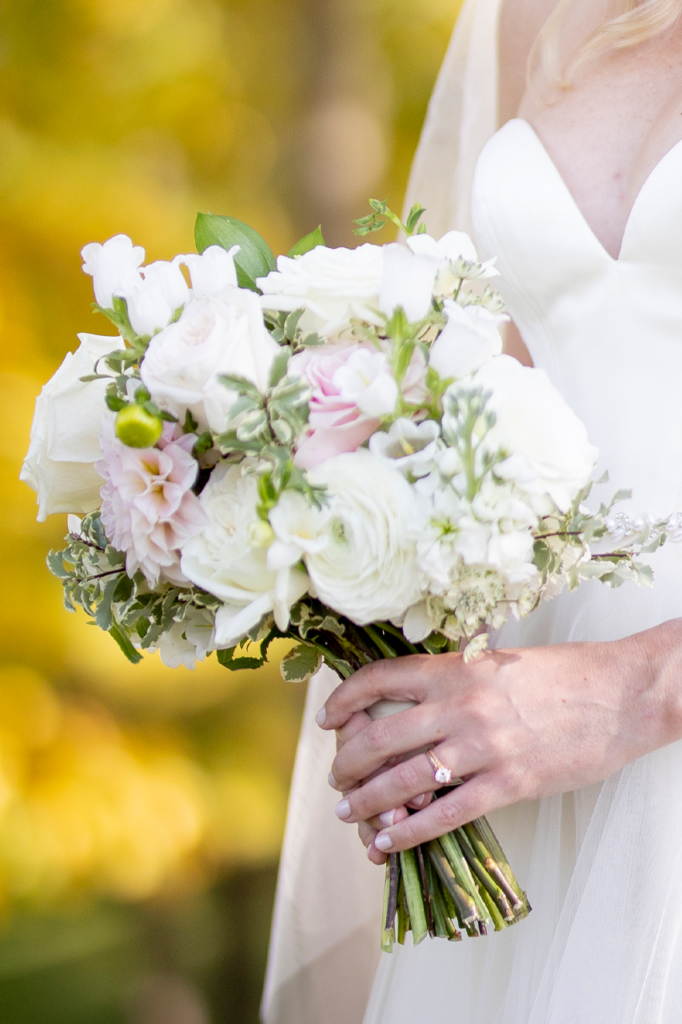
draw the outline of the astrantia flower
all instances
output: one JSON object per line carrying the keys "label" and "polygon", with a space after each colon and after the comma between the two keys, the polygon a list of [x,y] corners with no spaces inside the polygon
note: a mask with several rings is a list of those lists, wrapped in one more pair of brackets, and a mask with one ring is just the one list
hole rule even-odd
{"label": "astrantia flower", "polygon": [[94,466],[103,478],[101,518],[106,533],[113,546],[126,553],[126,570],[131,577],[139,569],[143,572],[150,586],[155,586],[161,576],[173,582],[188,583],[179,568],[181,549],[186,542],[200,532],[206,522],[206,517],[192,489],[199,466],[190,453],[195,437],[189,434],[172,441],[173,425],[166,426],[162,448],[138,449],[126,446],[115,437],[112,418],[106,418],[101,437],[103,458]]}
{"label": "astrantia flower", "polygon": [[243,473],[243,467],[223,462],[215,468],[199,499],[207,521],[205,528],[184,547],[182,559],[182,571],[193,583],[219,598],[224,603],[216,615],[216,643],[220,646],[230,646],[237,643],[268,613],[274,611],[279,629],[286,629],[289,619],[289,609],[308,590],[308,578],[304,572],[285,565],[279,571],[268,567],[267,544],[255,543],[253,525],[259,523],[256,507],[258,502],[257,477]]}
{"label": "astrantia flower", "polygon": [[416,513],[414,492],[401,473],[361,448],[355,453],[343,454],[327,461],[309,473],[311,482],[328,487],[329,516],[324,528],[329,542],[321,551],[306,554],[306,565],[318,597],[331,608],[361,625],[399,616],[419,598],[423,588],[423,577],[417,561],[415,541],[407,525]]}
{"label": "astrantia flower", "polygon": [[183,421],[188,409],[202,430],[210,429],[217,433],[225,431],[228,411],[237,394],[220,382],[219,375],[229,373],[245,377],[263,391],[267,388],[271,363],[280,350],[265,327],[258,299],[253,292],[233,287],[218,298],[195,298],[187,304],[179,320],[154,336],[149,345],[141,369],[142,380],[157,405]]}
{"label": "astrantia flower", "polygon": [[303,307],[306,312],[300,323],[303,330],[317,331],[331,340],[339,340],[349,328],[353,317],[376,322],[385,248],[370,244],[364,244],[354,249],[317,247],[297,259],[281,256],[277,259],[277,270],[256,281],[263,293],[262,305],[266,309],[292,311]]}

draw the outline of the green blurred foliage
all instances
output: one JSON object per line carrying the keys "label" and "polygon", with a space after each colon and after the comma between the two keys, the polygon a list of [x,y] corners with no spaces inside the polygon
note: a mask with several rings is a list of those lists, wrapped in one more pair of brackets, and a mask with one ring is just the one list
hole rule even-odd
{"label": "green blurred foliage", "polygon": [[107,330],[90,316],[90,281],[79,271],[81,246],[126,231],[154,260],[191,250],[196,210],[228,213],[253,224],[281,252],[321,222],[329,244],[354,244],[350,221],[366,212],[366,199],[373,194],[399,208],[429,94],[458,9],[458,0],[1,0],[0,11],[0,555],[4,571],[0,624],[0,991],[2,1024],[245,1024],[256,1019],[277,857],[304,693],[281,682],[275,663],[259,673],[231,675],[210,660],[195,673],[166,670],[154,656],[135,668],[125,663],[110,639],[63,611],[59,585],[45,569],[45,554],[66,532],[63,516],[38,526],[33,494],[17,481],[37,393],[81,332]]}

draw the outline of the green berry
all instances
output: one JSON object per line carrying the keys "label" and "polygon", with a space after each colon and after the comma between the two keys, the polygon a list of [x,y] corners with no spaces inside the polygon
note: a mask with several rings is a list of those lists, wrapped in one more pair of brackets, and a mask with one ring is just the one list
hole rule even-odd
{"label": "green berry", "polygon": [[137,404],[130,404],[119,411],[116,417],[115,430],[117,437],[128,446],[136,448],[148,448],[154,446],[161,436],[163,427],[163,422],[161,418],[150,414],[141,406]]}

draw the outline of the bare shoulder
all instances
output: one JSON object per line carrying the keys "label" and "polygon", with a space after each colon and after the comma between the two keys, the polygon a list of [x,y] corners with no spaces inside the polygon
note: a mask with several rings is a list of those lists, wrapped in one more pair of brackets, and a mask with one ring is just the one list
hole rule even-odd
{"label": "bare shoulder", "polygon": [[525,90],[527,61],[532,47],[543,26],[557,5],[557,0],[502,0],[499,28],[499,43],[500,93],[499,97],[500,125],[516,115]]}

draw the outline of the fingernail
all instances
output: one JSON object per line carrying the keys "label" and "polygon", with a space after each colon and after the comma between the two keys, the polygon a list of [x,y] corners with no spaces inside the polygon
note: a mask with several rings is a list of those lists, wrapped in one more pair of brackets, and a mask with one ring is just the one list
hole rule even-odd
{"label": "fingernail", "polygon": [[393,846],[393,842],[391,836],[385,833],[382,833],[377,836],[374,842],[376,848],[383,852],[390,850]]}
{"label": "fingernail", "polygon": [[422,794],[411,801],[412,805],[419,807],[423,805],[426,798],[426,794]]}
{"label": "fingernail", "polygon": [[390,811],[381,813],[379,816],[379,819],[383,826],[388,827],[392,826],[394,823],[395,813],[395,809]]}
{"label": "fingernail", "polygon": [[348,800],[344,799],[337,804],[335,808],[335,812],[339,819],[346,820],[351,814],[351,807]]}
{"label": "fingernail", "polygon": [[331,771],[328,776],[328,783],[333,789],[339,789],[337,781]]}
{"label": "fingernail", "polygon": [[316,722],[318,726],[323,727],[325,723],[326,719],[326,707],[322,707],[315,717]]}
{"label": "fingernail", "polygon": [[374,844],[373,843],[369,843],[366,848],[367,857],[370,858],[370,856],[374,848]]}

